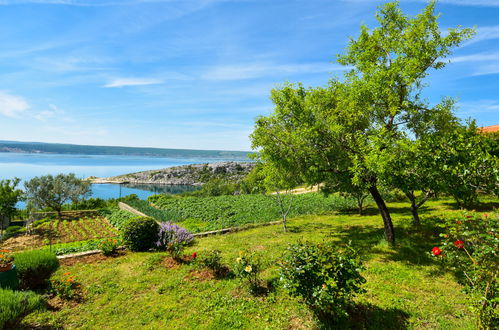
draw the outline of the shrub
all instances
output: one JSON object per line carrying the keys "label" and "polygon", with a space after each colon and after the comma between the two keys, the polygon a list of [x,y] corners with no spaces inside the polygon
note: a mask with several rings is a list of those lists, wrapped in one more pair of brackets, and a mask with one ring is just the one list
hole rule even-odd
{"label": "shrub", "polygon": [[280,265],[280,275],[285,287],[291,295],[303,298],[306,304],[317,314],[322,317],[333,316],[346,316],[346,308],[356,294],[365,292],[360,286],[366,281],[358,272],[363,268],[355,251],[349,246],[341,250],[337,249],[337,244],[332,242],[325,242],[320,244],[304,243],[289,245]]}
{"label": "shrub", "polygon": [[149,217],[137,217],[131,219],[124,223],[122,227],[123,237],[123,241],[125,245],[132,251],[146,251],[153,247],[154,243],[157,239],[158,231],[158,226],[157,222],[153,219]]}
{"label": "shrub", "polygon": [[108,239],[104,239],[99,243],[98,248],[102,251],[103,255],[108,256],[114,255],[116,253],[118,246],[118,240],[113,238],[106,238]]}
{"label": "shrub", "polygon": [[199,262],[201,266],[211,269],[216,277],[222,277],[228,271],[227,267],[222,264],[221,259],[221,251],[219,250],[213,250],[207,252],[201,257]]}
{"label": "shrub", "polygon": [[178,259],[180,257],[184,247],[192,242],[193,236],[189,231],[173,223],[169,222],[165,222],[160,224],[156,243],[155,243],[158,248],[167,250],[171,254],[174,259]]}
{"label": "shrub", "polygon": [[36,310],[42,309],[45,305],[43,298],[33,292],[19,292],[0,288],[0,329],[10,329],[15,328],[17,322],[26,315]]}
{"label": "shrub", "polygon": [[17,253],[14,257],[21,288],[26,289],[35,289],[44,284],[49,277],[59,268],[59,261],[54,253],[46,250],[33,250]]}
{"label": "shrub", "polygon": [[67,272],[62,275],[65,276],[61,279],[52,279],[50,282],[50,291],[55,295],[67,300],[73,299],[79,297],[79,293],[81,289],[81,285],[77,282],[76,277],[69,272]]}
{"label": "shrub", "polygon": [[16,234],[22,230],[24,228],[21,226],[10,226],[5,230],[5,234],[11,236],[15,235]]}
{"label": "shrub", "polygon": [[252,252],[245,251],[241,251],[238,258],[236,258],[234,266],[234,273],[240,278],[246,280],[249,286],[250,292],[256,293],[260,287],[260,282],[259,274],[261,270],[261,261],[259,257]]}
{"label": "shrub", "polygon": [[445,220],[445,232],[439,235],[443,239],[442,246],[432,248],[432,254],[440,259],[458,273],[458,278],[465,288],[465,292],[470,296],[469,307],[477,316],[477,328],[499,328],[499,301],[497,297],[499,290],[497,278],[499,271],[499,260],[497,254],[499,250],[499,225],[498,221],[499,215],[482,215],[478,213],[466,213],[457,217],[450,217]]}

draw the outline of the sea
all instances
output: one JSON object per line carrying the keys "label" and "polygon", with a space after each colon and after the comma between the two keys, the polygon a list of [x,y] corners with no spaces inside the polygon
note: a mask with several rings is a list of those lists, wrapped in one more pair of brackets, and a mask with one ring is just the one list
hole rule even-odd
{"label": "sea", "polygon": [[[209,163],[223,161],[245,161],[249,159],[241,158],[174,158],[118,155],[88,155],[66,154],[24,153],[0,152],[0,180],[18,178],[22,180],[19,186],[22,190],[25,181],[37,176],[52,174],[52,175],[73,173],[80,178],[86,178],[91,176],[100,177],[107,177],[136,172],[190,164]],[[142,200],[153,194],[164,193],[170,193],[175,194],[198,189],[192,186],[166,185],[158,184],[154,185],[112,184],[92,184],[92,192],[91,197],[107,199],[112,198],[117,198],[136,193]],[[18,207],[25,207],[22,202]]]}

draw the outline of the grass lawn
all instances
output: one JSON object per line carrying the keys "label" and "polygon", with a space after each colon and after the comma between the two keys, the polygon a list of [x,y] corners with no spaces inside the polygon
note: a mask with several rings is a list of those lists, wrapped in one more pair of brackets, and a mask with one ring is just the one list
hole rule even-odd
{"label": "grass lawn", "polygon": [[368,282],[364,285],[368,292],[357,298],[351,316],[341,328],[378,329],[474,329],[474,319],[465,306],[465,296],[452,273],[444,271],[436,260],[427,253],[438,243],[438,232],[429,225],[433,219],[443,213],[456,212],[446,201],[428,202],[421,214],[425,224],[419,232],[410,226],[410,213],[406,203],[389,203],[396,227],[397,245],[392,248],[383,241],[382,221],[374,208],[368,209],[368,215],[336,214],[293,218],[289,222],[290,232],[284,234],[280,225],[257,228],[232,234],[197,239],[185,253],[197,252],[199,258],[207,250],[221,249],[224,261],[230,268],[241,250],[250,249],[262,256],[265,267],[262,277],[272,289],[265,295],[253,297],[237,278],[207,279],[194,263],[168,269],[161,261],[166,253],[128,253],[124,256],[106,259],[93,263],[81,263],[61,267],[53,277],[61,277],[63,273],[71,272],[84,288],[85,300],[79,304],[65,304],[60,310],[40,312],[27,316],[23,322],[24,326],[46,326],[95,329],[101,328],[196,329],[202,328],[215,329],[251,328],[256,329],[306,329],[319,327],[312,314],[302,302],[287,295],[279,283],[277,263],[287,244],[301,240],[318,241],[328,238],[340,243],[349,241],[360,250],[367,268],[363,273]]}

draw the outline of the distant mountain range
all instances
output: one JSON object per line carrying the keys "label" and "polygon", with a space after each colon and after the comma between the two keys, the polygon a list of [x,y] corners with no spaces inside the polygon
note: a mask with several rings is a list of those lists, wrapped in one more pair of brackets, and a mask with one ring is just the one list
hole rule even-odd
{"label": "distant mountain range", "polygon": [[197,158],[220,159],[246,160],[250,152],[240,151],[201,150],[179,149],[148,148],[134,147],[106,146],[79,145],[69,144],[34,142],[5,141],[0,140],[0,152],[33,153],[71,154],[96,155],[121,155],[140,156],[157,157],[180,158]]}

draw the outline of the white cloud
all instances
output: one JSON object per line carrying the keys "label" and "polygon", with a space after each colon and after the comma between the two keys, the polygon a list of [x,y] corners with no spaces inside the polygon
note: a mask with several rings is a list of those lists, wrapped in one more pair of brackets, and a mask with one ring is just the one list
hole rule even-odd
{"label": "white cloud", "polygon": [[458,102],[456,106],[457,106],[457,113],[462,116],[469,116],[486,113],[499,113],[499,101],[495,100],[480,100],[473,102]]}
{"label": "white cloud", "polygon": [[479,53],[461,56],[454,57],[449,60],[453,63],[468,62],[490,61],[499,61],[499,52],[495,53]]}
{"label": "white cloud", "polygon": [[316,73],[338,71],[347,69],[347,67],[326,63],[291,64],[285,65],[278,65],[266,63],[252,63],[254,64],[240,65],[226,65],[216,66],[210,69],[202,75],[202,78],[208,80],[239,80],[286,74],[297,74]]}
{"label": "white cloud", "polygon": [[119,78],[113,80],[109,83],[102,87],[111,88],[131,86],[154,85],[163,83],[163,80],[159,79],[151,78]]}
{"label": "white cloud", "polygon": [[0,91],[0,114],[9,117],[17,117],[26,110],[30,108],[29,104],[22,98],[14,95],[9,94],[3,91]]}
{"label": "white cloud", "polygon": [[67,116],[66,112],[65,111],[60,109],[56,106],[52,104],[49,105],[50,109],[51,110],[44,110],[39,112],[34,115],[34,118],[38,120],[43,122],[56,120],[66,122],[72,122],[73,120]]}

